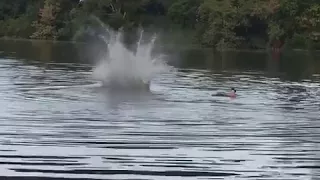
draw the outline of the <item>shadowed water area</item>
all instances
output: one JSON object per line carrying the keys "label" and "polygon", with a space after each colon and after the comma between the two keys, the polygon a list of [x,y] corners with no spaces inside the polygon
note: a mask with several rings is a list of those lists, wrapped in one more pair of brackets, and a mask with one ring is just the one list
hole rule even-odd
{"label": "shadowed water area", "polygon": [[[0,173],[1,179],[37,179],[115,179],[119,180],[130,179],[148,180],[153,179],[219,179],[264,180],[286,179],[295,180],[317,180],[320,176],[320,95],[319,56],[301,52],[289,53],[279,61],[270,60],[266,53],[238,52],[217,54],[204,50],[183,50],[173,53],[168,50],[170,63],[176,67],[177,71],[160,75],[151,81],[151,92],[108,92],[92,79],[92,66],[90,56],[100,54],[91,47],[90,52],[84,53],[84,49],[90,49],[84,45],[78,45],[67,43],[58,43],[19,41],[0,41],[0,106]],[[219,91],[229,91],[230,87],[235,87],[239,96],[235,99],[210,96]]]}

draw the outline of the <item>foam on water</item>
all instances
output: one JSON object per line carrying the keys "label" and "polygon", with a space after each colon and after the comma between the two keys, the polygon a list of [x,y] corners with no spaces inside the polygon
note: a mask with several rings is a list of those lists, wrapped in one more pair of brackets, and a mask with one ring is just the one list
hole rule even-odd
{"label": "foam on water", "polygon": [[141,31],[140,37],[137,43],[137,47],[136,52],[130,50],[126,48],[124,44],[122,43],[123,33],[122,31],[114,32],[109,29],[105,32],[108,32],[108,36],[100,35],[100,38],[104,40],[104,42],[108,44],[108,55],[102,59],[99,62],[94,69],[93,73],[93,77],[97,80],[102,81],[104,85],[108,86],[127,87],[144,87],[149,86],[151,80],[158,74],[168,72],[173,69],[167,65],[160,56],[156,57],[152,56],[152,51],[157,36],[153,36],[151,40],[144,44],[142,40],[143,36],[143,31]]}

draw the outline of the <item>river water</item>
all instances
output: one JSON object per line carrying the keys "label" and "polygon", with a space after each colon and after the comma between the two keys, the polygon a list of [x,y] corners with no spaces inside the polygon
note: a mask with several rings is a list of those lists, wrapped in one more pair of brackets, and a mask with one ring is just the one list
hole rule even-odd
{"label": "river water", "polygon": [[[7,50],[3,45],[0,62],[0,93],[1,97],[0,122],[0,179],[31,179],[76,179],[153,179],[157,180],[168,179],[208,179],[271,180],[279,179],[302,180],[315,180],[320,179],[320,77],[315,74],[309,78],[298,81],[291,81],[276,77],[260,70],[233,70],[215,71],[208,69],[187,67],[179,68],[176,72],[164,74],[153,79],[150,93],[116,93],[107,91],[91,78],[91,66],[81,63],[59,63],[55,62],[47,63],[32,61],[18,50]],[[239,96],[235,99],[210,96],[215,92],[228,91],[230,87],[235,87]]]}

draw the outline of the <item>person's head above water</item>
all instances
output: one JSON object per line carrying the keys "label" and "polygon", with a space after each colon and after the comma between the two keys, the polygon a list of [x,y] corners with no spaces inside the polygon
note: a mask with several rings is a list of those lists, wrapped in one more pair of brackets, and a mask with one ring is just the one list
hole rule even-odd
{"label": "person's head above water", "polygon": [[233,98],[237,96],[236,93],[236,92],[235,88],[231,88],[231,91],[233,92],[227,93],[220,92],[219,94],[219,92],[215,94],[211,95],[214,96],[218,96],[229,97],[233,97]]}
{"label": "person's head above water", "polygon": [[229,95],[229,97],[235,98],[237,95],[236,96],[236,92],[235,88],[231,88],[232,91]]}

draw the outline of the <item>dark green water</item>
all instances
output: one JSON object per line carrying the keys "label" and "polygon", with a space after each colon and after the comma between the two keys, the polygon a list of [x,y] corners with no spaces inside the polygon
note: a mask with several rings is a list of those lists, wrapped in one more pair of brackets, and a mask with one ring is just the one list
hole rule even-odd
{"label": "dark green water", "polygon": [[[312,78],[313,74],[320,74],[320,51],[312,52],[299,50],[295,51],[285,50],[282,54],[280,60],[273,60],[270,51],[241,51],[237,52],[233,51],[221,52],[216,52],[211,49],[187,48],[179,48],[173,49],[171,45],[169,49],[162,45],[157,50],[168,55],[168,62],[179,68],[189,68],[206,69],[218,71],[258,71],[266,73],[270,76],[279,77],[286,80],[299,81],[303,79],[308,79]],[[107,47],[105,44],[96,42],[87,44],[79,43],[59,42],[55,43],[44,41],[25,41],[1,40],[0,45],[1,57],[11,57],[25,60],[28,62],[39,61],[47,65],[46,63],[85,63],[92,64],[96,62],[99,57],[104,57]]]}
{"label": "dark green water", "polygon": [[[105,91],[91,78],[92,67],[95,57],[103,56],[104,50],[102,45],[88,45],[80,44],[21,41],[0,41],[0,106],[0,131],[1,135],[0,148],[0,179],[34,179],[39,176],[43,179],[203,179],[273,180],[278,179],[300,180],[304,179],[317,180],[320,176],[320,75],[319,55],[302,52],[286,52],[279,62],[272,60],[267,53],[257,52],[236,52],[214,53],[210,50],[183,50],[163,49],[167,54],[168,62],[176,67],[178,71],[160,75],[151,81],[151,93],[118,93]],[[210,96],[215,92],[228,91],[230,87],[236,87],[239,95],[236,99]]]}

